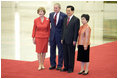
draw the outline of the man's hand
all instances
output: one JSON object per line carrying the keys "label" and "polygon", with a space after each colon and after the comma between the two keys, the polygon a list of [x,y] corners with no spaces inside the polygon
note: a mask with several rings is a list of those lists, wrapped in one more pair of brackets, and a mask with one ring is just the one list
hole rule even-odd
{"label": "man's hand", "polygon": [[61,44],[63,44],[63,40],[61,40]]}

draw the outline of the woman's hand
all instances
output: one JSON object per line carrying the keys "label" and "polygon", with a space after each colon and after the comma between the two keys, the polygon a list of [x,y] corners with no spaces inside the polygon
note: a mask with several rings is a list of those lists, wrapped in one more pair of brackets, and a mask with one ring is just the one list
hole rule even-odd
{"label": "woman's hand", "polygon": [[73,41],[73,45],[75,46],[76,45],[76,41]]}
{"label": "woman's hand", "polygon": [[34,37],[33,39],[33,43],[36,44],[35,39]]}
{"label": "woman's hand", "polygon": [[84,50],[87,50],[88,47],[84,47]]}

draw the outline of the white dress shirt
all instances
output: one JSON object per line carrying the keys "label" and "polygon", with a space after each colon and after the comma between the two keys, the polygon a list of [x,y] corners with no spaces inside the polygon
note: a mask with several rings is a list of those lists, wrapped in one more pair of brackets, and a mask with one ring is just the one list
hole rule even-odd
{"label": "white dress shirt", "polygon": [[[60,12],[57,13],[56,22],[56,26],[58,23]],[[56,12],[53,17],[54,19],[56,14]]]}
{"label": "white dress shirt", "polygon": [[[72,16],[71,14],[69,22],[72,18],[73,16],[73,14]],[[68,17],[69,17],[69,16],[68,15]],[[68,21],[68,18],[67,19]]]}

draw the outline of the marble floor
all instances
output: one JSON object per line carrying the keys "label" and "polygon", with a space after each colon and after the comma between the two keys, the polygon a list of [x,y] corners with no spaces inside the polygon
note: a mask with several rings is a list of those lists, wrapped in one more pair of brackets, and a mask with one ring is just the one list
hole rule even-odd
{"label": "marble floor", "polygon": [[[18,60],[29,61],[33,61],[37,60],[37,55],[35,51],[35,45],[33,44],[32,37],[33,20],[38,16],[36,13],[37,7],[33,7],[36,5],[30,5],[30,7],[32,6],[33,8],[23,7],[20,2],[20,6],[18,3],[19,2],[15,3],[15,6],[6,7],[8,6],[6,4],[4,7],[5,2],[2,2],[1,9],[1,58],[4,59],[11,59]],[[83,12],[84,10],[79,11],[78,15],[79,14],[86,13],[86,12],[90,14],[91,18],[89,24],[91,27],[92,32],[91,33],[91,46],[95,46],[110,42],[118,40],[117,39],[117,5],[114,10],[114,11],[101,10],[97,11],[89,11]],[[50,47],[48,44],[48,51],[46,55],[46,57],[49,57],[50,55]],[[48,14],[53,11],[52,8],[46,13],[46,17],[48,17]],[[78,17],[80,18],[80,14]],[[113,8],[112,5],[111,8]],[[74,14],[77,15],[77,13]],[[64,10],[63,8],[62,11]],[[58,53],[58,48],[57,51]]]}

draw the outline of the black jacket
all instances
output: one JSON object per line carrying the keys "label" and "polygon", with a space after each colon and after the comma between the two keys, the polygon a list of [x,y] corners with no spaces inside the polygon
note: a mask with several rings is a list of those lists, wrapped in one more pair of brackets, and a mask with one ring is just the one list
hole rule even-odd
{"label": "black jacket", "polygon": [[68,17],[64,18],[64,20],[62,32],[62,36],[61,40],[62,40],[67,44],[73,44],[73,41],[76,41],[77,43],[78,31],[80,27],[80,22],[79,18],[78,18],[73,15],[73,16],[70,21],[68,25],[67,26],[67,21]]}

